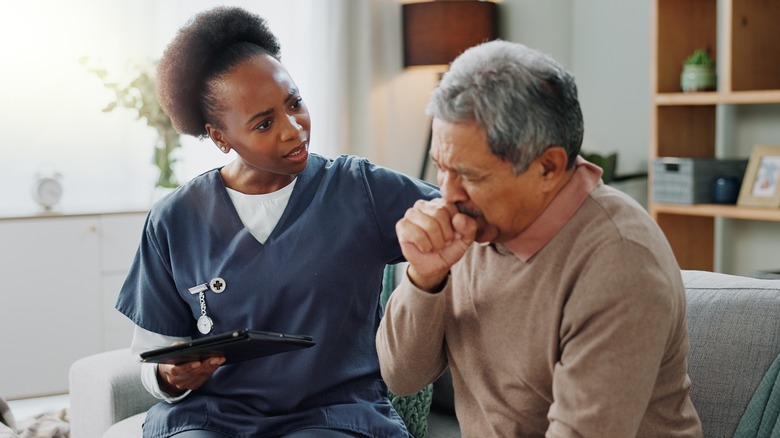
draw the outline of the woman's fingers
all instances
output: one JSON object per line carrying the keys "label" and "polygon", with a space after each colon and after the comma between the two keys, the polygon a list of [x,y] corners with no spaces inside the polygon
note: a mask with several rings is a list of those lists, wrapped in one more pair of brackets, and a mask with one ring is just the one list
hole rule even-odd
{"label": "woman's fingers", "polygon": [[179,390],[194,390],[201,386],[214,372],[220,366],[225,362],[225,357],[214,357],[201,361],[196,361],[175,365],[158,365],[158,372],[163,378],[167,384]]}

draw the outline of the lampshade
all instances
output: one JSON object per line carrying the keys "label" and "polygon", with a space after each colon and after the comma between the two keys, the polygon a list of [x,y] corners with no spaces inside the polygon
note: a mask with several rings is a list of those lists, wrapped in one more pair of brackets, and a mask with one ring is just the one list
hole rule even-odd
{"label": "lampshade", "polygon": [[473,0],[436,0],[424,2],[402,4],[403,19],[404,67],[414,66],[448,64],[466,49],[483,42],[497,39],[497,6],[494,2]]}

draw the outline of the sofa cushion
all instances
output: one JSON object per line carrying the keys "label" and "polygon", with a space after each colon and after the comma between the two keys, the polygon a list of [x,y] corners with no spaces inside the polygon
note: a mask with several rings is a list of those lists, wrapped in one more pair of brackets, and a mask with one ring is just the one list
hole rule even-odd
{"label": "sofa cushion", "polygon": [[732,437],[739,421],[752,396],[769,367],[780,352],[780,280],[760,280],[701,271],[682,271],[687,296],[688,327],[691,347],[689,354],[689,374],[692,382],[691,399],[702,421],[706,438]]}
{"label": "sofa cushion", "polygon": [[428,419],[428,431],[427,438],[459,438],[461,435],[459,424],[455,415],[446,414],[433,411],[430,412]]}
{"label": "sofa cushion", "polygon": [[[393,406],[404,422],[409,432],[412,437],[426,437],[428,430],[428,415],[430,411],[433,394],[433,385],[429,385],[416,393],[406,396],[398,396],[388,391],[389,398]],[[387,265],[384,270],[380,298],[380,303],[383,310],[391,294],[399,282],[405,270],[407,263],[402,261],[398,270],[395,265]]]}
{"label": "sofa cushion", "polygon": [[146,412],[144,412],[127,418],[114,424],[107,430],[103,436],[103,438],[139,438],[142,434],[142,426],[146,416]]}
{"label": "sofa cushion", "polygon": [[429,385],[414,394],[406,396],[398,396],[388,390],[388,396],[394,408],[404,422],[412,438],[422,438],[426,437],[428,428],[428,415],[430,411],[433,388],[433,385]]}
{"label": "sofa cushion", "polygon": [[129,347],[80,358],[71,365],[69,390],[70,406],[70,432],[72,437],[101,437],[113,424],[131,416],[144,412],[158,402],[143,386],[140,379],[141,365],[137,356],[131,355]]}

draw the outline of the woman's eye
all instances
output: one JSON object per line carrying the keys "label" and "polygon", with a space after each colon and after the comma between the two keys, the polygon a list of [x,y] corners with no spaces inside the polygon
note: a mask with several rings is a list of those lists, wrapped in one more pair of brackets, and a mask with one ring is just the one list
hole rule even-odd
{"label": "woman's eye", "polygon": [[266,130],[270,128],[272,124],[272,121],[270,120],[266,120],[255,126],[254,130]]}
{"label": "woman's eye", "polygon": [[302,104],[302,98],[300,97],[296,97],[298,98],[294,99],[291,105],[292,110],[293,109],[296,109],[300,107]]}

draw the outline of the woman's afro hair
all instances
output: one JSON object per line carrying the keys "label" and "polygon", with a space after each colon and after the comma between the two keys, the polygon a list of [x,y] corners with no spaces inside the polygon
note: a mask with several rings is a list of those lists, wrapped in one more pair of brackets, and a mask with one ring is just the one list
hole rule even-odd
{"label": "woman's afro hair", "polygon": [[[280,46],[277,39],[267,26],[266,20],[239,7],[217,7],[197,14],[182,27],[166,49],[158,65],[157,72],[157,91],[160,104],[171,120],[175,129],[180,133],[203,138],[207,136],[205,126],[208,112],[213,109],[214,96],[203,96],[207,91],[206,83],[222,74],[252,53],[265,53],[280,60]],[[253,46],[249,52],[245,50],[233,56],[224,56],[231,46]]]}

